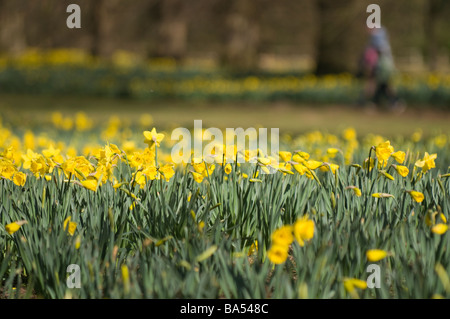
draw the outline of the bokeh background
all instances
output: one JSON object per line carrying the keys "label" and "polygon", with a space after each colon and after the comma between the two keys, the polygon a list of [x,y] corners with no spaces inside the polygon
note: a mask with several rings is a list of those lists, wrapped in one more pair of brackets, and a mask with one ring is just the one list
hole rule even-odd
{"label": "bokeh background", "polygon": [[[338,131],[350,125],[360,132],[388,135],[417,133],[418,129],[425,134],[449,133],[450,83],[450,2],[445,0],[406,0],[386,1],[336,0],[194,0],[79,0],[0,0],[0,110],[4,123],[42,126],[52,122],[51,115],[60,112],[63,117],[73,118],[73,126],[67,120],[67,130],[75,128],[76,114],[80,113],[100,123],[110,121],[113,116],[133,122],[142,120],[144,114],[148,124],[158,127],[193,126],[193,119],[202,119],[206,126],[227,127],[250,126],[279,127],[283,133],[298,133],[310,130]],[[366,31],[367,7],[372,2],[381,6],[381,23],[388,29],[397,72],[393,85],[408,108],[403,114],[393,114],[382,109],[369,112],[356,104],[364,83],[356,76],[359,59],[368,40]],[[81,29],[66,28],[67,6],[76,2],[81,8]]]}

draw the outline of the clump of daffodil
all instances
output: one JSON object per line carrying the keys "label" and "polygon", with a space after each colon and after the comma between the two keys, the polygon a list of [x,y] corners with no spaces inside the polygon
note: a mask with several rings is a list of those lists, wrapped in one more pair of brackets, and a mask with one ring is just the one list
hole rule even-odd
{"label": "clump of daffodil", "polygon": [[298,219],[293,225],[285,225],[279,228],[273,232],[271,239],[272,239],[272,243],[271,247],[268,252],[268,256],[269,260],[275,264],[280,264],[284,263],[288,256],[289,248],[292,243],[296,240],[302,248],[306,242],[312,239],[314,235],[314,222],[310,220],[308,216],[304,216]]}

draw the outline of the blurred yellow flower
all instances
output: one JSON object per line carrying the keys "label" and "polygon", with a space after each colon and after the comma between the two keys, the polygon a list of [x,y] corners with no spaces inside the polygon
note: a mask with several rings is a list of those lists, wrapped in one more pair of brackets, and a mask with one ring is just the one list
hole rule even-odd
{"label": "blurred yellow flower", "polygon": [[227,164],[224,169],[224,170],[227,175],[231,173],[232,169],[231,164]]}
{"label": "blurred yellow flower", "polygon": [[379,162],[382,163],[386,162],[394,151],[394,148],[390,145],[390,141],[385,141],[377,146],[376,149],[376,155],[378,159]]}
{"label": "blurred yellow flower", "polygon": [[11,223],[10,223],[5,226],[5,230],[11,235],[19,230],[21,226],[27,223],[27,221],[23,220],[22,221],[18,221]]}
{"label": "blurred yellow flower", "polygon": [[268,257],[271,262],[275,264],[281,264],[285,262],[288,256],[288,247],[290,246],[278,245],[272,245],[268,252]]}
{"label": "blurred yellow flower", "polygon": [[409,174],[409,170],[408,167],[401,165],[395,165],[394,168],[396,169],[397,173],[403,177],[405,177]]}
{"label": "blurred yellow flower", "polygon": [[21,172],[17,172],[14,176],[13,179],[14,184],[16,184],[18,186],[24,186],[26,181],[26,176],[25,174]]}
{"label": "blurred yellow flower", "polygon": [[440,223],[435,225],[431,228],[431,231],[436,234],[441,235],[445,233],[448,229],[448,225]]}
{"label": "blurred yellow flower", "polygon": [[309,217],[308,216],[304,216],[296,221],[294,225],[294,234],[295,238],[299,244],[303,247],[305,241],[308,241],[313,238],[315,225],[313,220],[309,219]]}
{"label": "blurred yellow flower", "polygon": [[386,251],[378,249],[371,249],[373,250],[369,250],[366,252],[366,256],[368,260],[368,261],[375,262],[376,262],[385,258],[388,254]]}
{"label": "blurred yellow flower", "polygon": [[413,191],[408,191],[408,192],[413,199],[415,201],[419,203],[423,201],[424,200],[424,196],[423,193],[417,191],[411,190]]}
{"label": "blurred yellow flower", "polygon": [[283,161],[286,162],[290,161],[292,158],[292,154],[291,152],[281,151],[279,153],[280,159],[281,157]]}
{"label": "blurred yellow flower", "polygon": [[294,239],[293,232],[293,227],[290,225],[285,225],[278,229],[273,232],[272,237],[272,241],[275,245],[288,246],[292,243]]}
{"label": "blurred yellow flower", "polygon": [[67,228],[68,233],[72,236],[73,236],[77,227],[77,223],[71,221],[71,216],[69,216],[64,220],[63,225],[63,229],[66,230]]}
{"label": "blurred yellow flower", "polygon": [[364,290],[367,288],[367,282],[356,278],[344,278],[344,286],[347,292],[351,293],[352,295],[355,291],[355,288],[358,288]]}

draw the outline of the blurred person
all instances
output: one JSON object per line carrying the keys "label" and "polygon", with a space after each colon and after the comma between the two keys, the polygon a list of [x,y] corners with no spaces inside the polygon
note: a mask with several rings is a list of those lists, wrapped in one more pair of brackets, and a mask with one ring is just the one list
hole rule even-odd
{"label": "blurred person", "polygon": [[385,28],[368,28],[369,36],[369,42],[364,51],[360,64],[359,76],[366,79],[363,94],[359,103],[367,107],[367,102],[369,102],[368,108],[371,109],[381,106],[385,99],[387,100],[389,110],[397,112],[403,112],[405,107],[398,97],[392,83],[392,79],[395,72],[395,67],[388,35]]}

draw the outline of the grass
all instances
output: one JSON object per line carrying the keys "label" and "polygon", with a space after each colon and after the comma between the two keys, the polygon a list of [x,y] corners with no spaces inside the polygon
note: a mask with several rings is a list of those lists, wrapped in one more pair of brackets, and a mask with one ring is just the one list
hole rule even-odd
{"label": "grass", "polygon": [[256,126],[260,126],[268,128],[280,128],[280,134],[287,133],[297,134],[313,130],[319,130],[338,134],[344,127],[353,126],[362,136],[371,133],[389,137],[398,135],[409,136],[419,128],[423,130],[424,136],[442,133],[450,133],[450,113],[425,107],[408,109],[402,114],[394,114],[380,110],[374,113],[370,113],[358,108],[347,105],[311,105],[297,104],[290,102],[216,102],[201,101],[197,102],[171,101],[154,101],[100,98],[86,98],[51,96],[30,96],[2,95],[0,99],[1,114],[17,116],[23,121],[32,120],[38,120],[48,117],[48,112],[59,111],[69,114],[84,110],[89,115],[100,120],[106,120],[112,113],[131,120],[136,119],[143,113],[150,113],[159,127],[192,127],[194,119],[203,119],[203,127],[235,128],[240,127],[246,128]]}

